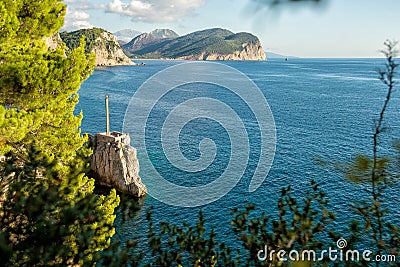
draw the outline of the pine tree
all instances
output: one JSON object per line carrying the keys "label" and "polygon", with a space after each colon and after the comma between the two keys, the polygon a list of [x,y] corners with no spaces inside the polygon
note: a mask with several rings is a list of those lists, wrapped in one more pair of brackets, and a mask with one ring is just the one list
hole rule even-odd
{"label": "pine tree", "polygon": [[63,24],[66,7],[61,1],[55,0],[32,1],[22,0],[4,0],[0,5],[0,155],[5,155],[7,160],[0,167],[1,186],[0,197],[0,245],[1,265],[41,266],[46,265],[93,265],[97,257],[97,252],[109,246],[110,238],[114,233],[113,222],[115,218],[114,209],[119,205],[119,199],[114,190],[107,196],[97,196],[93,194],[94,181],[85,176],[90,150],[85,146],[86,138],[82,137],[79,128],[83,114],[74,117],[73,112],[78,101],[78,90],[81,84],[93,72],[94,62],[94,55],[85,55],[83,41],[79,48],[68,52],[64,45],[52,51],[48,48],[44,39],[57,32]]}

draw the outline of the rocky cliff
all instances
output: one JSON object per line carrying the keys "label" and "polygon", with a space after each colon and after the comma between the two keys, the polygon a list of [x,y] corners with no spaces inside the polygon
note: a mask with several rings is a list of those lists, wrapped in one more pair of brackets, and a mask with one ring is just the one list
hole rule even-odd
{"label": "rocky cliff", "polygon": [[91,173],[98,184],[114,188],[121,192],[125,192],[136,197],[143,197],[147,192],[146,186],[143,184],[139,175],[139,161],[138,161],[136,149],[130,146],[130,135],[114,132],[109,135],[103,134],[97,134],[94,136],[90,136],[89,140],[93,148],[93,153],[91,157]]}
{"label": "rocky cliff", "polygon": [[140,58],[163,58],[172,59],[195,60],[265,60],[266,58],[263,48],[259,39],[255,36],[249,33],[234,33],[225,29],[216,28],[214,29],[209,29],[192,33],[179,37],[173,37],[157,39],[149,34],[143,34],[138,36],[127,44],[123,45],[123,49],[127,50],[133,57]]}
{"label": "rocky cliff", "polygon": [[86,45],[85,50],[88,53],[94,53],[96,56],[96,66],[103,66],[126,65],[133,65],[133,63],[125,54],[119,44],[115,36],[114,37],[111,33],[99,28],[94,28],[90,29],[83,29],[69,33],[63,32],[60,34],[61,38],[66,44],[68,48],[73,49],[79,46],[82,36],[85,36]]}
{"label": "rocky cliff", "polygon": [[110,32],[104,32],[95,40],[95,44],[91,52],[96,55],[96,65],[99,66],[122,65],[133,65],[132,61],[125,55],[117,40]]}
{"label": "rocky cliff", "polygon": [[241,50],[234,51],[234,52],[229,54],[215,53],[210,53],[204,52],[199,55],[192,55],[179,57],[176,59],[183,60],[215,60],[219,61],[232,60],[247,60],[249,61],[266,60],[266,56],[263,48],[260,43],[244,43]]}
{"label": "rocky cliff", "polygon": [[54,50],[56,49],[63,44],[63,42],[61,38],[59,33],[58,32],[48,37],[44,38],[46,42],[46,43],[50,50]]}

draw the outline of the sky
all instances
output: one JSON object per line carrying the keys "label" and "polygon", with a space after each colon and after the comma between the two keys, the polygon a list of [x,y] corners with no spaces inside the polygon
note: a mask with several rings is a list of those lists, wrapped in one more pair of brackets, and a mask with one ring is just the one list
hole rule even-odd
{"label": "sky", "polygon": [[387,39],[400,40],[400,0],[323,0],[321,4],[287,4],[274,8],[259,3],[268,0],[65,0],[67,11],[63,30],[69,31],[81,28],[99,27],[112,32],[124,29],[132,29],[142,32],[149,32],[155,29],[171,29],[181,35],[209,28],[224,28],[235,32],[249,32],[259,37],[263,45],[264,50],[288,56],[330,58],[328,57],[354,58],[381,57],[379,50],[383,48],[383,42]]}

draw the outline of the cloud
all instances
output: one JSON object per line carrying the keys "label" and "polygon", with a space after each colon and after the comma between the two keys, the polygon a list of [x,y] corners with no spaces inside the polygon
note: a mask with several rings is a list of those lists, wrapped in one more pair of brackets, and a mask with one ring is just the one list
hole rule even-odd
{"label": "cloud", "polygon": [[[63,25],[62,31],[72,31],[84,28],[91,28],[94,26],[89,22],[90,16],[87,12],[83,10],[86,7],[77,6],[73,6],[71,5],[67,7],[67,12],[65,18],[64,27]],[[73,1],[69,0],[69,3]]]}
{"label": "cloud", "polygon": [[72,19],[79,20],[86,20],[90,18],[90,15],[84,11],[73,11],[70,15],[69,17]]}
{"label": "cloud", "polygon": [[118,0],[114,0],[104,7],[106,12],[115,13],[131,17],[133,21],[150,22],[148,23],[161,22],[172,22],[176,21],[180,18],[193,14],[195,9],[200,7],[205,4],[206,0],[132,0],[129,2]]}
{"label": "cloud", "polygon": [[72,23],[72,28],[75,29],[89,28],[93,28],[94,27],[90,22],[86,21],[75,21],[73,22]]}

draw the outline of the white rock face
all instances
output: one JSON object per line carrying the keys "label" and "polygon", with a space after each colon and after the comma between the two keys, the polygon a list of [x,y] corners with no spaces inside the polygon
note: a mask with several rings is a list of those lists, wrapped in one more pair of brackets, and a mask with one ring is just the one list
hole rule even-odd
{"label": "white rock face", "polygon": [[239,60],[257,61],[266,60],[266,56],[263,48],[260,42],[255,43],[257,44],[250,44],[246,43],[242,44],[242,50],[235,51],[234,53],[230,54],[207,53],[203,53],[199,55],[194,55],[179,57],[178,60],[223,60],[221,61],[228,60]]}
{"label": "white rock face", "polygon": [[[91,29],[83,29],[78,31],[67,33],[64,32],[60,34],[58,33],[52,36],[45,39],[47,44],[50,49],[54,49],[63,44],[63,40],[66,42],[67,48],[72,49],[76,48],[76,42],[80,43],[79,42],[82,36],[89,36],[97,39],[86,39],[86,46],[85,51],[88,53],[94,53],[96,57],[95,65],[98,67],[103,66],[135,65],[123,51],[116,37],[110,33],[104,30],[97,28]],[[71,42],[71,37],[73,41],[75,38],[75,42]]]}
{"label": "white rock face", "polygon": [[95,47],[90,51],[96,55],[96,66],[105,66],[126,65],[132,65],[134,64],[124,53],[117,40],[115,36],[108,32],[104,31],[95,41]]}
{"label": "white rock face", "polygon": [[140,168],[136,149],[130,146],[130,135],[114,132],[109,135],[102,133],[90,138],[93,145],[93,153],[91,157],[91,170],[96,182],[102,185],[114,188],[121,192],[125,192],[136,197],[142,197],[146,195],[147,191],[146,187],[142,182],[139,173]]}
{"label": "white rock face", "polygon": [[49,37],[45,37],[44,39],[46,42],[46,44],[50,50],[54,50],[58,48],[63,42],[61,38],[59,33],[57,32]]}

